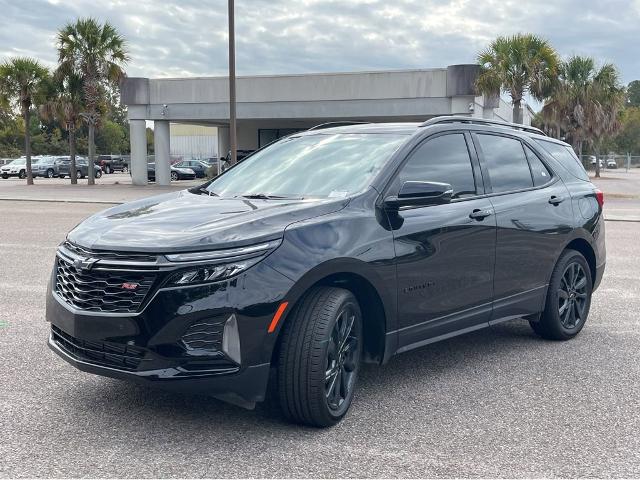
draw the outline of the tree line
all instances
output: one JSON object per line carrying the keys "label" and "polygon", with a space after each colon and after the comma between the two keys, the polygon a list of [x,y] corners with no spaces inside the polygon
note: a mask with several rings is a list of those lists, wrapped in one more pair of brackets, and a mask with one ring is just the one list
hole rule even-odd
{"label": "tree line", "polygon": [[[617,68],[611,63],[598,64],[594,58],[575,55],[563,60],[547,40],[531,34],[518,34],[511,36],[500,36],[478,55],[480,71],[476,84],[478,92],[489,97],[505,94],[511,97],[514,122],[522,123],[522,102],[527,94],[544,105],[534,119],[534,124],[553,136],[571,143],[579,156],[588,150],[598,156],[609,149],[621,152],[640,153],[640,81],[631,82],[626,90],[622,85]],[[596,161],[596,176],[600,177],[600,162]]]}
{"label": "tree line", "polygon": [[[102,24],[92,18],[81,18],[64,26],[57,34],[56,45],[58,56],[58,66],[51,71],[36,59],[25,57],[10,58],[0,64],[0,141],[1,155],[11,157],[21,153],[19,143],[23,142],[26,161],[27,184],[33,184],[31,154],[59,154],[68,153],[70,157],[70,178],[72,183],[76,183],[76,152],[88,153],[91,165],[95,160],[96,146],[105,153],[123,152],[129,149],[128,128],[125,112],[119,102],[119,83],[125,75],[124,67],[129,59],[127,42],[108,21]],[[88,184],[94,184],[94,169],[88,168]]]}

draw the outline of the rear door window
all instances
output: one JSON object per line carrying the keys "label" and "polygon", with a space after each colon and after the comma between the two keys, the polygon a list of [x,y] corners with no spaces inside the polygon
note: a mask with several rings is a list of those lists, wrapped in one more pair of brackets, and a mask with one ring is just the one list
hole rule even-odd
{"label": "rear door window", "polygon": [[500,193],[524,189],[533,187],[533,182],[531,172],[520,140],[504,136],[481,134],[477,134],[477,138],[488,170],[493,193]]}
{"label": "rear door window", "polygon": [[577,157],[572,148],[566,145],[559,144],[535,138],[535,141],[546,151],[550,154],[571,174],[580,180],[589,181],[589,177],[582,164]]}

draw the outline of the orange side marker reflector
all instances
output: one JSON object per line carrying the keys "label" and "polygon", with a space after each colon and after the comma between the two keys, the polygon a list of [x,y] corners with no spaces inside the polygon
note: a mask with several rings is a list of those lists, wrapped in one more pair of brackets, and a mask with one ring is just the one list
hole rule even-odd
{"label": "orange side marker reflector", "polygon": [[288,302],[282,302],[278,308],[268,328],[268,333],[273,333],[275,330],[282,316],[288,305]]}

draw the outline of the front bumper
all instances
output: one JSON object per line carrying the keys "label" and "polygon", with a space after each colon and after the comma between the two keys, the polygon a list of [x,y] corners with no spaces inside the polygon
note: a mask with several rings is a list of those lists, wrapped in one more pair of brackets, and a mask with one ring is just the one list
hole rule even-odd
{"label": "front bumper", "polygon": [[[100,375],[150,384],[174,390],[204,393],[237,404],[248,406],[264,399],[276,335],[266,332],[282,298],[291,287],[291,281],[263,263],[259,263],[242,274],[229,280],[205,285],[175,288],[162,288],[150,291],[140,311],[132,314],[91,312],[78,310],[67,303],[50,287],[47,296],[46,318],[52,326],[48,347],[79,370]],[[222,325],[233,316],[241,355],[232,357],[220,346],[228,332],[224,331],[213,348],[191,348],[195,345],[187,340],[195,325]],[[50,285],[55,285],[55,274]]]}

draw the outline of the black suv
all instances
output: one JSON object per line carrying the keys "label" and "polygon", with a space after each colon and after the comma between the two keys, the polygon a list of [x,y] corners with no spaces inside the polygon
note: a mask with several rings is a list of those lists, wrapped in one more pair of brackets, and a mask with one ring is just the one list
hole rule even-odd
{"label": "black suv", "polygon": [[567,340],[578,334],[587,321],[592,293],[600,282],[606,264],[602,193],[593,186],[570,146],[530,127],[461,117],[441,117],[422,123],[353,125],[296,133],[267,146],[203,186],[140,200],[106,210],[80,223],[59,247],[47,297],[47,319],[51,324],[50,347],[68,362],[87,372],[184,390],[200,391],[249,407],[264,399],[271,370],[284,415],[295,422],[324,427],[339,422],[351,405],[361,362],[383,363],[396,354],[511,319],[524,318],[544,339]]}

